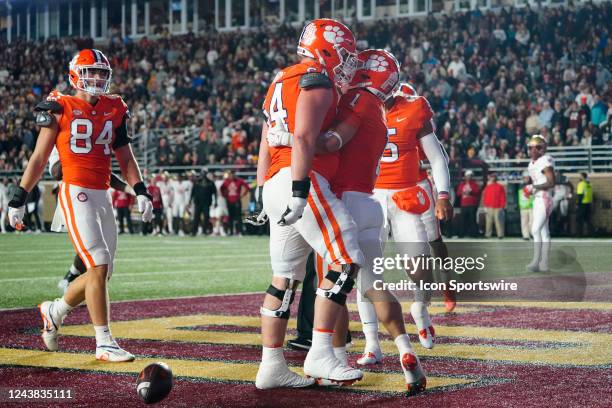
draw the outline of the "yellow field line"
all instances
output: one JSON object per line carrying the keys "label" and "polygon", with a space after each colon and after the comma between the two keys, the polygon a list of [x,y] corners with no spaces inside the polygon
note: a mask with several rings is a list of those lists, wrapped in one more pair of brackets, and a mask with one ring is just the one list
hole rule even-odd
{"label": "yellow field line", "polygon": [[[0,364],[18,366],[24,366],[98,371],[108,373],[132,373],[136,375],[147,365],[159,361],[159,358],[139,358],[135,361],[130,363],[110,363],[97,361],[92,354],[83,354],[0,348]],[[173,359],[164,358],[163,361],[171,367],[175,376],[191,377],[205,379],[228,381],[253,382],[258,368],[258,363],[234,363],[219,361],[200,361]],[[403,374],[393,373],[395,374],[367,372],[363,380],[355,384],[352,388],[356,390],[382,392],[403,392],[405,388]],[[428,389],[454,385],[463,385],[472,383],[478,380],[447,377],[433,376],[427,378]],[[292,371],[303,375],[301,368],[291,367]],[[401,369],[398,361],[398,371]]]}

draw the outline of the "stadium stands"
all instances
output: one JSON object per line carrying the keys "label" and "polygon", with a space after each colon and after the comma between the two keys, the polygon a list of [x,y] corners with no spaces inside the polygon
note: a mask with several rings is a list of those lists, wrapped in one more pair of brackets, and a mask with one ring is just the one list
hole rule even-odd
{"label": "stadium stands", "polygon": [[[525,156],[524,143],[527,135],[539,132],[548,138],[551,146],[586,146],[610,143],[612,94],[611,79],[612,42],[607,29],[612,7],[609,2],[573,7],[557,7],[538,10],[529,7],[428,16],[424,19],[379,20],[374,24],[357,23],[354,27],[362,47],[388,48],[400,58],[403,72],[429,100],[436,113],[437,132],[453,161],[521,158]],[[291,26],[277,30],[257,29],[246,35],[241,31],[151,38],[120,41],[114,36],[107,44],[96,45],[112,58],[114,91],[124,96],[132,111],[131,129],[134,134],[150,129],[192,127],[194,136],[186,144],[180,136],[159,137],[149,141],[149,146],[157,145],[151,164],[164,165],[256,164],[261,119],[260,108],[265,90],[275,70],[296,58],[294,51],[298,31]],[[69,93],[66,63],[79,47],[90,45],[90,39],[51,39],[41,43],[19,41],[0,45],[0,105],[0,171],[22,170],[35,144],[37,130],[31,113],[33,105],[53,88]]]}

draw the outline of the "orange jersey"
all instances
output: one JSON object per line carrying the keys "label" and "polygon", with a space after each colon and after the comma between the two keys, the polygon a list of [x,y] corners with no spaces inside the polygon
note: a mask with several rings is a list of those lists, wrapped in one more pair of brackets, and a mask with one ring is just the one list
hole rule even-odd
{"label": "orange jersey", "polygon": [[376,184],[376,188],[391,189],[407,188],[422,180],[420,164],[418,136],[426,123],[432,119],[433,112],[427,100],[421,96],[398,99],[387,114],[388,142],[381,160],[380,171]]}
{"label": "orange jersey", "polygon": [[[323,73],[324,71],[320,64],[314,61],[297,64],[284,69],[277,74],[269,88],[263,105],[263,109],[269,128],[280,126],[284,130],[293,133],[295,128],[296,108],[298,97],[301,90],[299,83],[300,79],[304,74],[313,73]],[[270,178],[283,168],[291,166],[291,147],[279,146],[269,148],[271,160],[266,179]],[[332,178],[338,168],[339,160],[339,152],[314,156],[312,170],[316,171],[328,180]],[[334,100],[324,120],[320,131],[325,131],[330,127],[336,114],[338,95],[333,87]]]}
{"label": "orange jersey", "polygon": [[346,191],[356,191],[371,194],[375,185],[379,163],[387,141],[387,131],[384,106],[380,99],[364,89],[356,89],[350,91],[341,98],[336,123],[348,121],[358,124],[357,132],[349,142],[341,149],[340,158],[341,165],[332,183],[332,190],[338,195]]}
{"label": "orange jersey", "polygon": [[115,129],[120,127],[128,111],[127,107],[122,98],[116,95],[102,95],[94,106],[79,98],[53,91],[48,98],[57,102],[62,106],[62,110],[56,144],[59,154],[64,182],[86,188],[97,189],[108,189],[110,185],[111,163],[111,155],[116,135]]}

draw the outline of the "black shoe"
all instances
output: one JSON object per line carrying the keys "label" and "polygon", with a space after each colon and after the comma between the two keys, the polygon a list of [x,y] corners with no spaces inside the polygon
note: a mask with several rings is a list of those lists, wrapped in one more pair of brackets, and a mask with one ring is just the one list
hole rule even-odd
{"label": "black shoe", "polygon": [[310,339],[305,338],[301,337],[296,338],[288,341],[287,343],[287,347],[291,349],[296,350],[306,351],[310,350],[312,344],[312,340]]}

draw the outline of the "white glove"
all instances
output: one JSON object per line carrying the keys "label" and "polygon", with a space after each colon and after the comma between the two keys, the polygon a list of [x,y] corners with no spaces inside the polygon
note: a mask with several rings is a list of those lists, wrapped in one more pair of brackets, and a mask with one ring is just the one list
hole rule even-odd
{"label": "white glove", "polygon": [[305,198],[297,197],[292,197],[287,208],[278,222],[278,225],[284,226],[291,225],[298,221],[302,216],[305,208],[307,204],[307,200]]}
{"label": "white glove", "polygon": [[270,147],[285,146],[292,147],[292,134],[284,130],[277,128],[269,128],[267,134],[267,140]]}
{"label": "white glove", "polygon": [[9,222],[11,227],[17,230],[21,230],[23,227],[23,222],[22,222],[25,212],[25,206],[21,206],[17,208],[9,207],[8,212]]}
{"label": "white glove", "polygon": [[153,215],[153,208],[151,200],[147,196],[143,195],[137,195],[138,208],[142,215],[142,222],[151,222]]}
{"label": "white glove", "polygon": [[268,221],[268,217],[265,211],[265,210],[262,209],[258,214],[254,214],[249,216],[244,219],[244,222],[248,223],[255,226],[260,226],[265,225]]}

